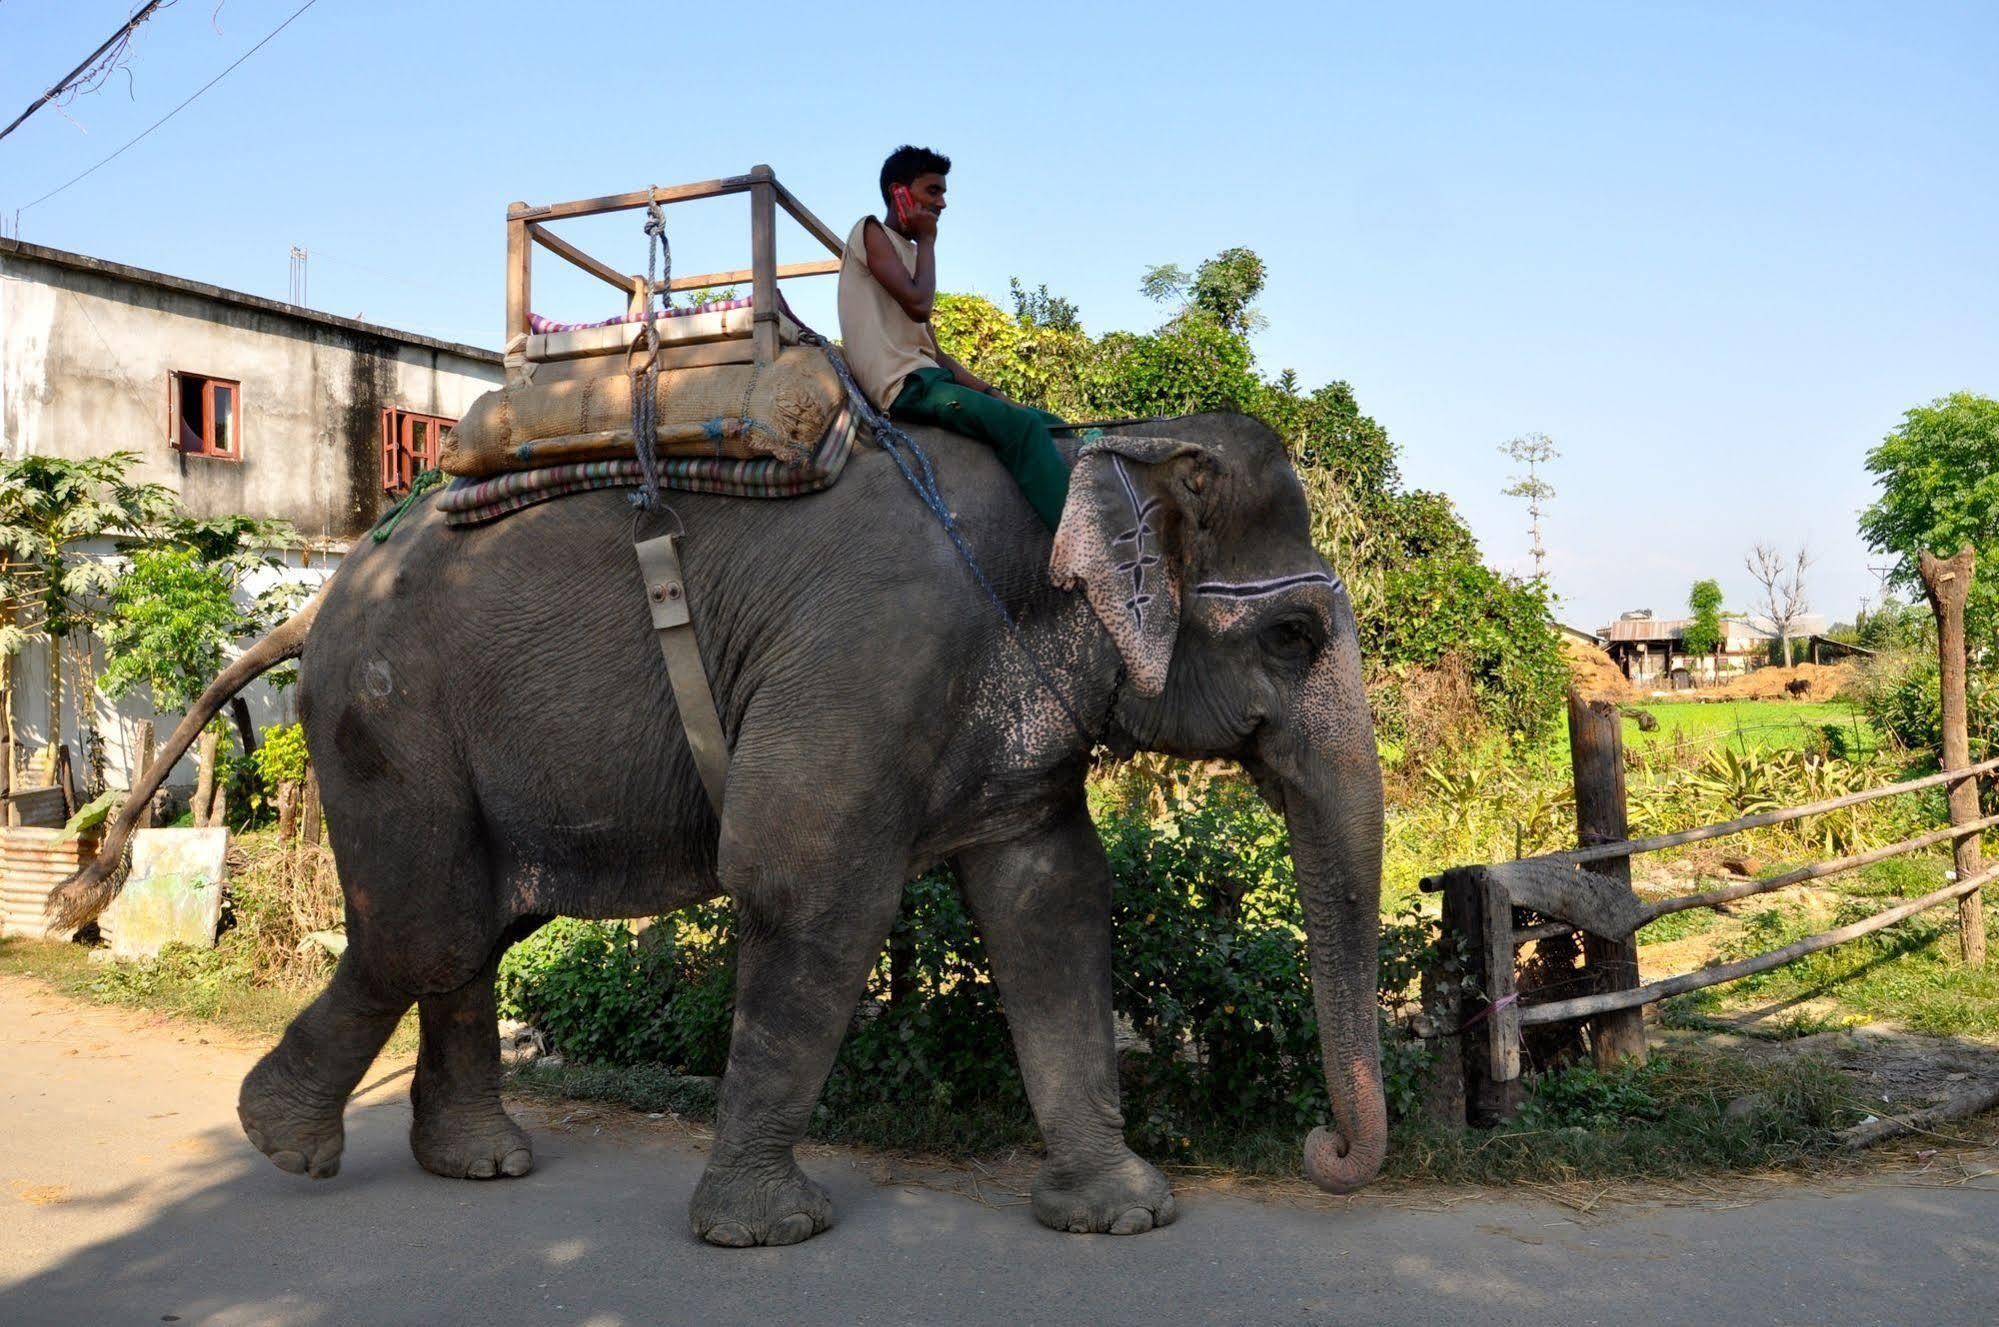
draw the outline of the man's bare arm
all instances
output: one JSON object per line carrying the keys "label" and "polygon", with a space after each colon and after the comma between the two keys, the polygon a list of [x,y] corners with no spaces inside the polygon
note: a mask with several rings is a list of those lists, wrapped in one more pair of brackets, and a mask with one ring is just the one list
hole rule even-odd
{"label": "man's bare arm", "polygon": [[919,228],[914,237],[917,249],[916,273],[912,276],[903,264],[883,226],[872,219],[864,229],[867,266],[873,276],[913,321],[928,323],[933,312],[936,292],[935,237],[935,219],[931,216],[928,228]]}
{"label": "man's bare arm", "polygon": [[934,330],[931,337],[934,352],[939,365],[949,371],[958,384],[972,390],[991,395],[998,395],[994,388],[944,351],[936,344]]}

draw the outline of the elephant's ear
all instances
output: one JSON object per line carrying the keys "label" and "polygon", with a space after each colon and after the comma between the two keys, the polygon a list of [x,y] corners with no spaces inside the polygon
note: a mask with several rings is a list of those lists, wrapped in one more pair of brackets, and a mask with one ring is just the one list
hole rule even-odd
{"label": "elephant's ear", "polygon": [[1073,470],[1069,494],[1054,544],[1050,568],[1052,582],[1065,590],[1081,585],[1094,611],[1120,651],[1131,683],[1141,696],[1157,697],[1165,687],[1180,619],[1181,580],[1194,511],[1212,462],[1203,448],[1176,439],[1147,436],[1108,436],[1085,445]]}

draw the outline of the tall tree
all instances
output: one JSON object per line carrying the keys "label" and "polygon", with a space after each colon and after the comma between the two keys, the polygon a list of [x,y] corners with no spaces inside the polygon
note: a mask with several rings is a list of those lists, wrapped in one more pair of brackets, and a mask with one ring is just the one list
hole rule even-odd
{"label": "tall tree", "polygon": [[1805,576],[1813,561],[1807,546],[1801,545],[1794,559],[1787,562],[1774,546],[1759,541],[1745,557],[1745,565],[1751,576],[1763,589],[1766,614],[1782,643],[1783,664],[1787,669],[1793,665],[1792,639],[1796,623],[1809,609],[1805,583]]}
{"label": "tall tree", "polygon": [[1501,446],[1501,452],[1527,468],[1524,475],[1515,476],[1502,492],[1506,496],[1525,499],[1530,517],[1530,548],[1534,561],[1534,578],[1545,582],[1545,549],[1542,530],[1543,509],[1555,496],[1555,490],[1540,474],[1540,468],[1560,456],[1554,442],[1546,435],[1538,432],[1517,436]]}
{"label": "tall tree", "polygon": [[11,655],[33,640],[47,642],[49,679],[48,738],[51,748],[61,740],[64,644],[73,636],[88,631],[97,621],[121,569],[83,546],[89,542],[145,540],[157,534],[174,511],[175,493],[161,484],[131,482],[127,473],[140,459],[138,452],[122,451],[78,460],[35,454],[0,462],[0,547],[7,554],[0,566],[0,594],[9,609],[7,625],[0,629],[0,653]]}
{"label": "tall tree", "polygon": [[1711,659],[1716,677],[1719,672],[1719,654],[1725,639],[1720,614],[1724,596],[1718,581],[1704,578],[1691,587],[1688,601],[1692,619],[1682,632],[1681,643],[1689,656],[1707,656]]}
{"label": "tall tree", "polygon": [[[1976,549],[1980,566],[1999,565],[1999,400],[1959,391],[1908,411],[1900,424],[1868,455],[1867,464],[1882,492],[1860,515],[1859,531],[1872,547],[1897,559],[1890,579],[1901,589],[1912,592],[1922,588],[1917,566],[1922,552],[1949,557],[1967,542]],[[1974,582],[1967,610],[1967,633],[1973,640],[1989,640],[1999,616],[1999,576],[1981,576]]]}

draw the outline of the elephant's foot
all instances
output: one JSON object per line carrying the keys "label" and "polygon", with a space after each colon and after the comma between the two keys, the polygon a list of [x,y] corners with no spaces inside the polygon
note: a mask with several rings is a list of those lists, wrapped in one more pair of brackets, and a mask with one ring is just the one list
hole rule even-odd
{"label": "elephant's foot", "polygon": [[419,1106],[411,1128],[411,1149],[422,1168],[443,1177],[480,1180],[524,1176],[533,1168],[533,1157],[529,1136],[496,1102],[487,1108],[470,1112],[426,1111]]}
{"label": "elephant's foot", "polygon": [[703,1175],[689,1207],[693,1232],[708,1243],[728,1247],[797,1244],[831,1227],[834,1213],[828,1193],[803,1173],[788,1154],[780,1161],[762,1165],[721,1166],[712,1162]]}
{"label": "elephant's foot", "polygon": [[283,1048],[266,1055],[246,1077],[239,1094],[238,1116],[248,1140],[282,1170],[321,1180],[337,1175],[344,1143],[343,1102],[326,1103],[321,1095],[299,1085],[279,1058]]}
{"label": "elephant's foot", "polygon": [[1075,1233],[1139,1234],[1171,1223],[1178,1213],[1167,1179],[1154,1167],[1126,1149],[1113,1163],[1085,1171],[1069,1165],[1058,1172],[1051,1163],[1037,1180],[1032,1193],[1032,1211],[1037,1220],[1054,1230]]}

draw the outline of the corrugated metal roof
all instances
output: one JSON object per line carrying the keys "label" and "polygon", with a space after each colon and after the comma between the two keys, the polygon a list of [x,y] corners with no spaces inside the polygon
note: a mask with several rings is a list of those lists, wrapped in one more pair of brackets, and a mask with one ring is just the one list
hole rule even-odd
{"label": "corrugated metal roof", "polygon": [[[1599,634],[1608,642],[1664,642],[1680,640],[1685,629],[1693,624],[1691,618],[1655,619],[1624,619],[1601,628]],[[1759,644],[1775,639],[1775,633],[1767,628],[1739,619],[1722,619],[1725,648]]]}

